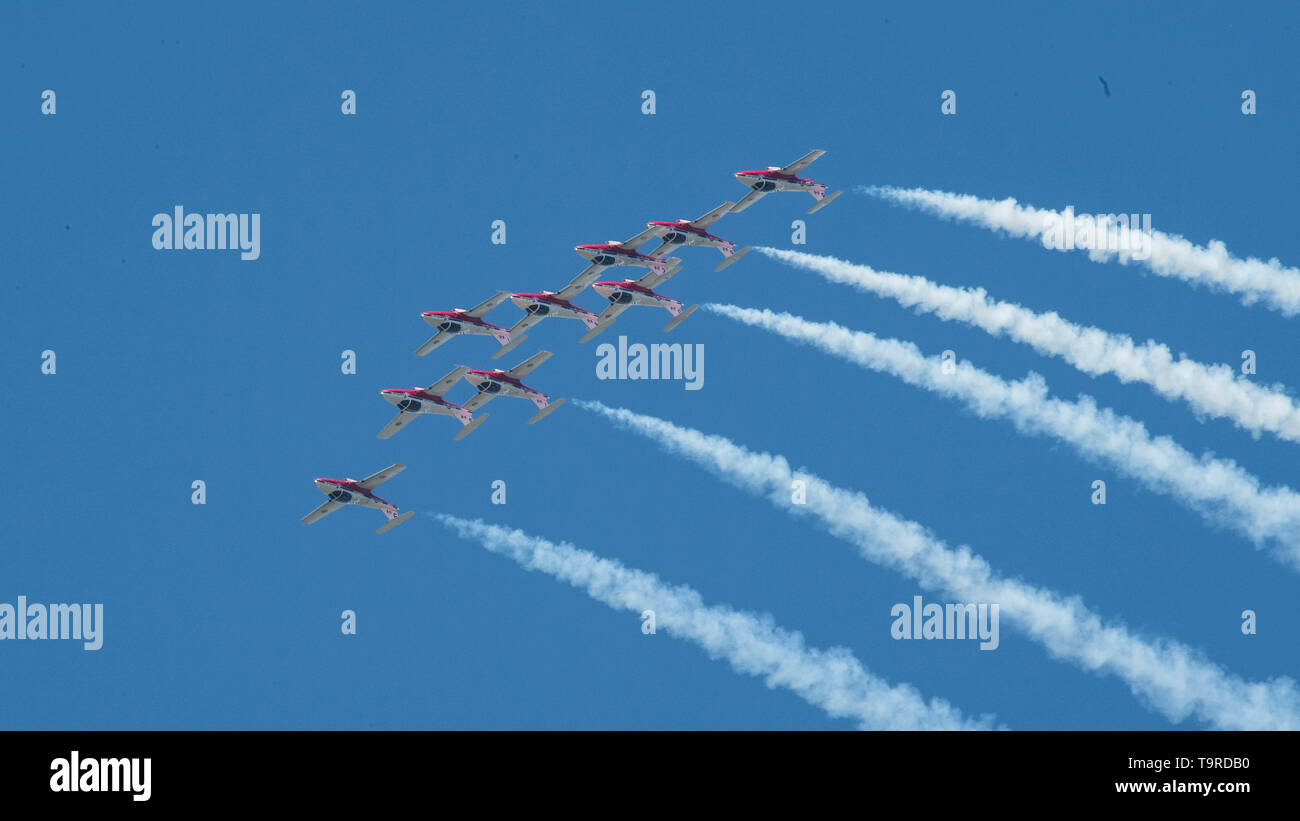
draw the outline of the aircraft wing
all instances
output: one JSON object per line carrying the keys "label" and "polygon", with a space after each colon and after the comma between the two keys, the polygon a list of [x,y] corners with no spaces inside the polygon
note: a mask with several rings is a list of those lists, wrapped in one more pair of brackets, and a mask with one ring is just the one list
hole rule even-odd
{"label": "aircraft wing", "polygon": [[509,291],[499,291],[493,296],[467,311],[466,315],[476,318],[481,318],[491,311],[503,302],[509,295]]}
{"label": "aircraft wing", "polygon": [[736,203],[728,201],[724,203],[702,216],[692,222],[692,225],[701,229],[706,229],[727,213],[731,211]]}
{"label": "aircraft wing", "polygon": [[515,379],[521,380],[552,356],[552,352],[548,351],[541,351],[513,368],[506,372],[507,375]]}
{"label": "aircraft wing", "polygon": [[592,282],[598,276],[601,270],[605,267],[594,263],[591,263],[578,276],[578,278],[587,277],[592,277]]}
{"label": "aircraft wing", "polygon": [[681,265],[679,263],[669,267],[664,274],[658,274],[651,271],[637,280],[637,284],[652,290],[656,287],[674,276],[677,272],[681,270]]}
{"label": "aircraft wing", "polygon": [[441,397],[461,380],[466,372],[469,370],[467,366],[457,366],[454,370],[439,380],[428,387],[426,391],[432,395]]}
{"label": "aircraft wing", "polygon": [[810,152],[782,169],[781,173],[785,174],[796,175],[802,171],[814,161],[826,153],[825,150],[817,149]]}
{"label": "aircraft wing", "polygon": [[568,301],[575,297],[596,281],[601,270],[601,266],[589,266],[560,291],[555,295],[560,299]]}
{"label": "aircraft wing", "polygon": [[767,193],[751,189],[747,194],[732,207],[731,211],[736,214],[746,209],[755,202],[762,198]]}
{"label": "aircraft wing", "polygon": [[659,258],[662,258],[673,250],[673,244],[665,240],[658,246],[649,252],[648,256]]}
{"label": "aircraft wing", "polygon": [[539,323],[545,318],[545,316],[529,313],[525,313],[525,315],[508,330],[512,340],[519,338],[525,331]]}
{"label": "aircraft wing", "polygon": [[307,515],[300,520],[307,525],[315,522],[327,515],[344,506],[344,504],[335,501],[331,499],[327,500]]}
{"label": "aircraft wing", "polygon": [[394,464],[357,482],[360,488],[370,490],[385,482],[406,468],[401,464]]}
{"label": "aircraft wing", "polygon": [[584,342],[588,341],[601,333],[609,327],[617,318],[622,313],[630,307],[630,303],[610,303],[599,316],[597,325],[588,331],[580,341]]}
{"label": "aircraft wing", "polygon": [[439,330],[429,339],[414,352],[418,356],[423,356],[450,340],[455,335]]}
{"label": "aircraft wing", "polygon": [[648,228],[620,244],[623,248],[630,250],[635,251],[657,236],[657,228]]}
{"label": "aircraft wing", "polygon": [[[475,412],[498,394],[482,391],[464,403],[463,407],[471,412]],[[481,418],[486,418],[486,414],[485,416]]]}
{"label": "aircraft wing", "polygon": [[378,438],[387,439],[394,435],[397,431],[407,423],[419,415],[418,414],[399,411],[397,415],[379,432]]}

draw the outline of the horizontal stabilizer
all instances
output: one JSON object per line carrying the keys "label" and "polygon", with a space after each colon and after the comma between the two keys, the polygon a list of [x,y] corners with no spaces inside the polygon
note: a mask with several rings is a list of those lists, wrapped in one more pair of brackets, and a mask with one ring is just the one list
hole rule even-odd
{"label": "horizontal stabilizer", "polygon": [[471,433],[490,416],[486,413],[479,416],[465,426],[455,435],[454,440],[459,441]]}
{"label": "horizontal stabilizer", "polygon": [[496,359],[511,351],[527,339],[527,335],[522,334],[516,337],[513,337],[509,343],[503,346],[493,353],[491,358]]}
{"label": "horizontal stabilizer", "polygon": [[695,304],[683,311],[671,320],[664,329],[665,334],[673,329],[698,309],[699,305]]}
{"label": "horizontal stabilizer", "polygon": [[807,214],[812,214],[830,204],[835,199],[843,193],[843,189],[827,196],[813,205],[808,211]]}
{"label": "horizontal stabilizer", "polygon": [[725,258],[719,265],[715,267],[715,273],[719,272],[735,262],[750,251],[752,250],[752,246],[746,246],[745,248]]}
{"label": "horizontal stabilizer", "polygon": [[612,323],[603,323],[588,331],[580,340],[580,343],[586,343],[607,329]]}
{"label": "horizontal stabilizer", "polygon": [[415,511],[412,510],[387,522],[375,532],[378,534],[382,534],[404,522],[414,515]]}
{"label": "horizontal stabilizer", "polygon": [[547,416],[553,412],[567,400],[562,398],[548,404],[547,407],[541,409],[528,420],[528,424],[534,424]]}

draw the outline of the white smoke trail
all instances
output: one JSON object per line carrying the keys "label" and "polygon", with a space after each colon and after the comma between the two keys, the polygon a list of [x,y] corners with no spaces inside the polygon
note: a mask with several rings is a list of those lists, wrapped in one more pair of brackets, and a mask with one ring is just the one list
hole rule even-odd
{"label": "white smoke trail", "polygon": [[1285,486],[1262,488],[1259,480],[1232,461],[1204,455],[1199,459],[1166,436],[1152,438],[1142,423],[1098,406],[1090,396],[1073,402],[1051,397],[1042,377],[1034,373],[1011,383],[967,363],[944,362],[940,357],[925,357],[914,344],[847,329],[834,323],[820,323],[783,313],[712,304],[706,309],[797,342],[806,343],[865,368],[893,375],[910,384],[962,401],[981,418],[1008,418],[1023,432],[1051,436],[1073,445],[1083,456],[1104,461],[1153,490],[1167,494],[1211,520],[1245,535],[1259,548],[1269,544],[1294,569],[1300,569],[1300,494]]}
{"label": "white smoke trail", "polygon": [[769,687],[785,687],[834,717],[854,719],[862,729],[925,729],[930,730],[991,729],[992,718],[968,719],[942,699],[925,700],[911,685],[893,686],[865,670],[848,649],[837,647],[825,650],[806,647],[802,634],[776,627],[770,615],[760,615],[720,606],[706,606],[698,592],[686,586],[669,586],[653,574],[631,568],[565,543],[555,544],[522,532],[474,520],[442,514],[435,517],[464,538],[478,541],[489,550],[510,557],[529,570],[540,570],[587,592],[593,598],[616,609],[637,612],[654,611],[656,627],[700,645],[712,658],[726,658],[737,672],[764,678]]}
{"label": "white smoke trail", "polygon": [[1169,348],[1150,339],[1139,346],[1129,336],[1071,323],[1054,312],[1039,314],[1020,305],[991,299],[984,290],[943,286],[921,277],[876,271],[869,267],[833,258],[758,246],[758,251],[787,264],[820,274],[826,279],[897,300],[902,306],[936,314],[940,319],[965,322],[996,336],[1005,335],[1045,355],[1058,356],[1088,375],[1111,373],[1123,382],[1141,381],[1169,400],[1183,400],[1202,415],[1228,419],[1257,437],[1264,431],[1300,444],[1300,408],[1280,388],[1270,389],[1238,376],[1227,364],[1208,365],[1185,358],[1176,360]]}
{"label": "white smoke trail", "polygon": [[[1088,215],[1072,215],[1076,230],[1127,241],[1123,246],[1131,249],[1141,246],[1140,253],[1117,249],[1118,242],[1088,249],[1090,259],[1101,262],[1116,259],[1122,263],[1140,262],[1157,275],[1176,278],[1237,294],[1243,304],[1250,305],[1261,301],[1289,317],[1300,313],[1300,270],[1282,265],[1276,258],[1265,261],[1254,258],[1241,259],[1230,255],[1221,241],[1211,240],[1207,246],[1198,246],[1181,236],[1161,232],[1118,229]],[[1047,247],[1061,249],[1061,244],[1054,239],[1058,226],[1070,218],[1066,213],[1020,205],[1012,197],[998,201],[940,191],[867,185],[859,191],[941,216],[965,221],[1021,238],[1037,238]]]}
{"label": "white smoke trail", "polygon": [[[1245,682],[1186,645],[1164,639],[1145,640],[1089,611],[1081,600],[999,576],[988,563],[965,546],[951,548],[918,524],[873,507],[865,495],[835,487],[807,471],[793,471],[783,456],[752,452],[728,440],[652,417],[583,400],[578,404],[697,463],[735,485],[795,515],[812,515],[832,534],[856,545],[863,558],[907,575],[924,588],[942,593],[956,601],[998,603],[1003,618],[1044,646],[1053,657],[1067,660],[1088,671],[1117,675],[1138,697],[1175,723],[1192,716],[1215,728],[1260,729],[1300,728],[1300,696],[1292,679],[1281,676],[1264,682]],[[804,481],[804,504],[792,500],[792,481]]]}

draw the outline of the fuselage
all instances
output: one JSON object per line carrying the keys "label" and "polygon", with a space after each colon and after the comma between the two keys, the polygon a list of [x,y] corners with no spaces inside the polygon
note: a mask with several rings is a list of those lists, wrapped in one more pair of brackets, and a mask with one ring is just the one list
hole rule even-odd
{"label": "fuselage", "polygon": [[410,389],[386,389],[381,391],[382,396],[401,411],[407,413],[441,414],[454,416],[467,425],[472,419],[472,414],[469,410],[420,388]]}
{"label": "fuselage", "polygon": [[592,289],[613,303],[618,304],[637,305],[657,307],[663,307],[676,317],[680,311],[682,306],[680,302],[664,296],[642,286],[631,280],[622,282],[598,282],[593,284]]}
{"label": "fuselage", "polygon": [[734,243],[714,235],[704,229],[696,227],[690,220],[678,220],[674,222],[653,222],[647,223],[647,227],[655,229],[657,234],[666,242],[675,245],[691,245],[717,248],[726,256],[730,256],[734,251]]}
{"label": "fuselage", "polygon": [[662,259],[644,254],[622,247],[620,243],[611,241],[603,244],[592,244],[575,246],[575,250],[580,256],[594,264],[608,266],[624,265],[648,267],[661,274],[667,267]]}
{"label": "fuselage", "polygon": [[321,477],[314,480],[319,490],[335,502],[345,504],[352,504],[383,509],[394,507],[390,503],[382,499],[366,489],[359,487],[355,479],[334,479]]}
{"label": "fuselage", "polygon": [[544,291],[540,293],[519,293],[511,295],[510,300],[527,313],[538,316],[550,316],[575,319],[582,321],[590,327],[594,326],[598,319],[597,315],[558,297],[552,292]]}
{"label": "fuselage", "polygon": [[464,309],[456,309],[450,312],[432,311],[422,312],[422,318],[428,323],[441,331],[454,334],[461,333],[494,335],[499,332],[505,331],[505,329],[479,318],[468,315]]}
{"label": "fuselage", "polygon": [[825,184],[816,182],[810,179],[799,178],[795,175],[782,173],[779,168],[769,168],[764,170],[749,170],[736,172],[734,176],[740,181],[752,189],[761,192],[784,191],[819,191],[824,194]]}
{"label": "fuselage", "polygon": [[508,376],[505,371],[495,369],[490,371],[482,370],[469,370],[463,378],[482,393],[486,393],[528,399],[541,408],[547,407],[548,398],[545,394],[525,385],[518,379]]}

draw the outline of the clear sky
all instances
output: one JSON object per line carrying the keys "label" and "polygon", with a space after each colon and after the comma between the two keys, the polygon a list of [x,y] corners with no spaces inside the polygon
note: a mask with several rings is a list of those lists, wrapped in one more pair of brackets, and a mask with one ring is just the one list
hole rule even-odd
{"label": "clear sky", "polygon": [[[846,645],[873,672],[1016,728],[1169,728],[1119,682],[1058,661],[1005,624],[996,652],[965,642],[893,641],[889,608],[922,592],[913,581],[861,561],[847,545],[572,405],[529,427],[530,404],[498,399],[483,427],[459,443],[450,418],[423,418],[387,442],[374,436],[392,414],[379,389],[431,384],[456,365],[510,366],[543,346],[556,354],[526,381],[546,392],[632,408],[776,453],[980,553],[1005,574],[1072,595],[1144,635],[1178,638],[1248,680],[1300,673],[1295,575],[1239,537],[1058,444],[974,416],[955,403],[701,311],[670,335],[706,349],[703,390],[668,381],[600,381],[578,322],[549,320],[501,361],[489,337],[460,338],[421,359],[411,353],[430,333],[419,313],[473,305],[496,290],[558,290],[583,268],[573,245],[633,236],[648,221],[695,217],[745,191],[730,175],[828,149],[808,174],[848,193],[811,218],[806,195],[776,194],[714,227],[736,243],[790,247],[792,220],[807,219],[807,250],[963,286],[1236,367],[1245,348],[1257,351],[1260,382],[1300,386],[1296,319],[1120,264],[1100,265],[851,193],[864,183],[936,188],[1088,212],[1151,212],[1155,228],[1252,256],[1300,262],[1293,198],[1300,102],[1294,47],[1300,13],[1285,4],[1154,3],[1095,10],[1030,2],[989,12],[968,4],[489,4],[279,5],[232,3],[212,7],[9,4],[0,12],[3,263],[0,601],[103,602],[104,648],[90,653],[73,642],[0,642],[0,726],[8,728],[847,728],[785,690],[772,690],[666,634],[642,636],[638,619],[455,537],[423,514],[380,537],[376,512],[349,508],[309,527],[298,520],[322,501],[314,476],[361,477],[397,461],[409,468],[379,491],[404,509],[482,518],[587,549],[698,589],[708,602],[766,612],[816,646]],[[1108,377],[1092,379],[1019,345],[900,308],[753,254],[715,275],[716,251],[686,248],[684,271],[660,290],[687,303],[718,301],[778,309],[913,341],[931,355],[947,349],[1009,379],[1037,370],[1061,397],[1086,393],[1194,450],[1235,458],[1268,484],[1300,485],[1295,446],[1249,435]],[[261,214],[261,254],[153,250],[151,218],[174,209]],[[634,308],[601,341],[661,342],[667,313]],[[1108,482],[1108,505],[1089,504],[1092,480]],[[1242,89],[1258,93],[1258,115],[1241,115]],[[1258,612],[1258,635],[1241,634],[1242,610]],[[507,303],[487,318],[509,326],[520,312]],[[957,115],[939,114],[944,89],[957,91]],[[357,612],[357,636],[340,634],[343,610]],[[340,113],[342,90],[357,92],[356,116]],[[207,482],[207,505],[190,504],[193,480]],[[42,90],[57,92],[57,114],[41,115]],[[507,244],[489,243],[495,219],[507,221]],[[507,504],[491,505],[491,482],[506,481]],[[357,374],[340,373],[343,350],[357,352]],[[57,374],[40,373],[44,349],[57,352]],[[656,114],[641,114],[645,89],[656,92]],[[576,301],[597,312],[604,301],[590,291]]]}

